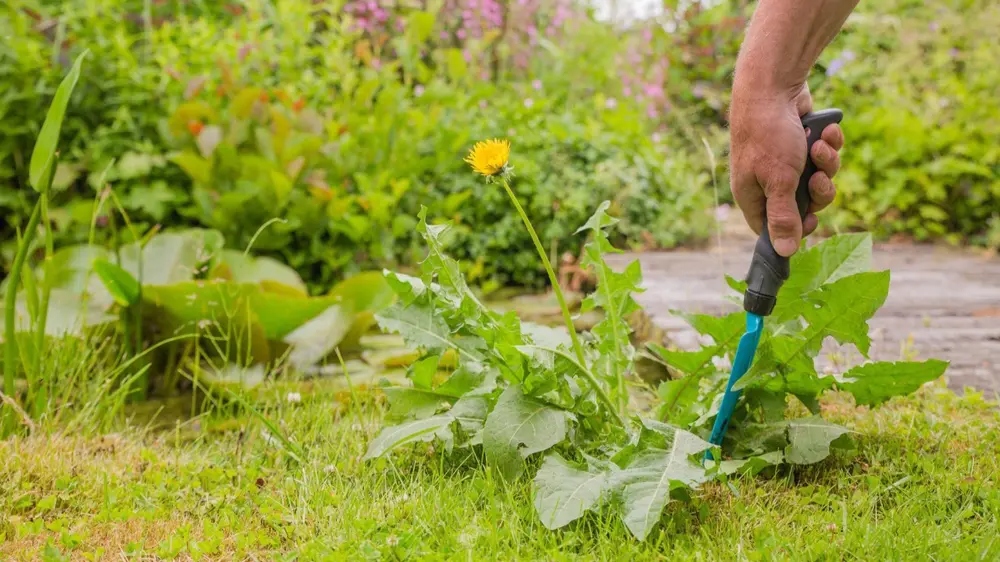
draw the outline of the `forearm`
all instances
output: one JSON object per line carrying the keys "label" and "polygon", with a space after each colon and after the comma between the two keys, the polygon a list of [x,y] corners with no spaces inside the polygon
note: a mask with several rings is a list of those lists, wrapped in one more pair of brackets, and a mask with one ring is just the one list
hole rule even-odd
{"label": "forearm", "polygon": [[761,0],[750,23],[736,66],[734,85],[734,97],[761,95],[772,97],[783,92],[793,95],[798,92],[821,53],[837,34],[859,0]]}

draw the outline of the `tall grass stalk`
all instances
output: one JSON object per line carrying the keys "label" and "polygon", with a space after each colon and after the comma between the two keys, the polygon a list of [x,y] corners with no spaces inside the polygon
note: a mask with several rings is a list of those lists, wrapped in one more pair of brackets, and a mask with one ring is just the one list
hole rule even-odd
{"label": "tall grass stalk", "polygon": [[[23,269],[31,244],[40,221],[42,204],[40,199],[35,205],[17,252],[8,279],[8,284],[5,299],[5,336],[4,359],[4,394],[13,399],[16,394],[15,380],[19,362],[17,356],[16,329],[16,303],[17,291]],[[5,436],[9,434],[15,426],[16,420],[13,409],[5,406],[0,435]]]}

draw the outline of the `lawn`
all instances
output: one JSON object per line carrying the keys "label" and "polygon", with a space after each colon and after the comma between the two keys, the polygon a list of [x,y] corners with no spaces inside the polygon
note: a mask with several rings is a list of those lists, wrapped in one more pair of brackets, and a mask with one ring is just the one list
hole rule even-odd
{"label": "lawn", "polygon": [[304,452],[300,463],[270,433],[260,417],[216,409],[188,420],[170,413],[188,409],[183,399],[150,413],[133,411],[131,425],[109,435],[38,433],[0,443],[0,558],[13,560],[142,559],[245,560],[441,560],[586,559],[609,560],[994,560],[1000,557],[1000,481],[1000,416],[995,405],[973,391],[959,397],[936,381],[907,398],[897,398],[878,409],[857,408],[841,393],[823,402],[824,416],[857,432],[858,454],[760,476],[706,484],[689,503],[671,503],[660,525],[644,543],[634,540],[615,516],[593,513],[557,533],[544,529],[532,506],[530,478],[503,485],[476,456],[435,454],[428,443],[408,447],[385,459],[361,462],[368,441],[377,433],[385,413],[381,392],[329,383],[299,388],[301,399],[275,388],[259,404],[260,411]]}

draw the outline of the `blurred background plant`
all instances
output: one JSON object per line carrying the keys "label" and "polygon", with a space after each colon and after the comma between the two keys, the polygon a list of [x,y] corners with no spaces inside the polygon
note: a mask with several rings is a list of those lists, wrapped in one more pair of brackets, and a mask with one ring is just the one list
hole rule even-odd
{"label": "blurred background plant", "polygon": [[[461,156],[476,139],[507,136],[514,146],[515,190],[554,252],[579,252],[572,230],[589,215],[595,201],[610,198],[623,221],[616,244],[645,250],[700,243],[712,232],[715,201],[728,202],[724,122],[733,63],[752,2],[735,0],[707,3],[667,1],[654,18],[611,24],[592,8],[574,0],[310,0],[200,2],[192,0],[11,0],[0,6],[0,196],[2,261],[6,270],[14,254],[14,228],[25,226],[32,207],[25,195],[27,160],[47,102],[76,52],[90,47],[96,61],[79,81],[64,126],[60,165],[53,184],[51,217],[57,246],[124,236],[108,222],[107,205],[92,222],[94,199],[112,192],[140,232],[153,226],[215,229],[231,248],[243,249],[254,238],[254,249],[292,266],[314,294],[322,294],[343,277],[371,267],[406,266],[416,259],[412,217],[421,204],[429,206],[429,216],[456,220],[451,252],[464,260],[469,277],[486,288],[506,285],[542,286],[546,281],[501,193],[485,188],[462,170]],[[872,227],[878,235],[987,244],[997,237],[989,219],[1000,212],[1000,125],[990,101],[1000,87],[989,40],[1000,21],[1000,7],[981,0],[890,1],[860,7],[810,79],[818,105],[838,105],[849,115],[840,198],[824,224],[830,231]]]}

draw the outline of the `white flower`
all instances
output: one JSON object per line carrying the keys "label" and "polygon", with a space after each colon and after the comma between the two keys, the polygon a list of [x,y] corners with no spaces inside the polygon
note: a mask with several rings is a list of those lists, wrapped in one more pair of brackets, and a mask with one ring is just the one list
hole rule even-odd
{"label": "white flower", "polygon": [[300,403],[302,399],[301,394],[297,392],[289,392],[286,397],[287,402],[292,403]]}

